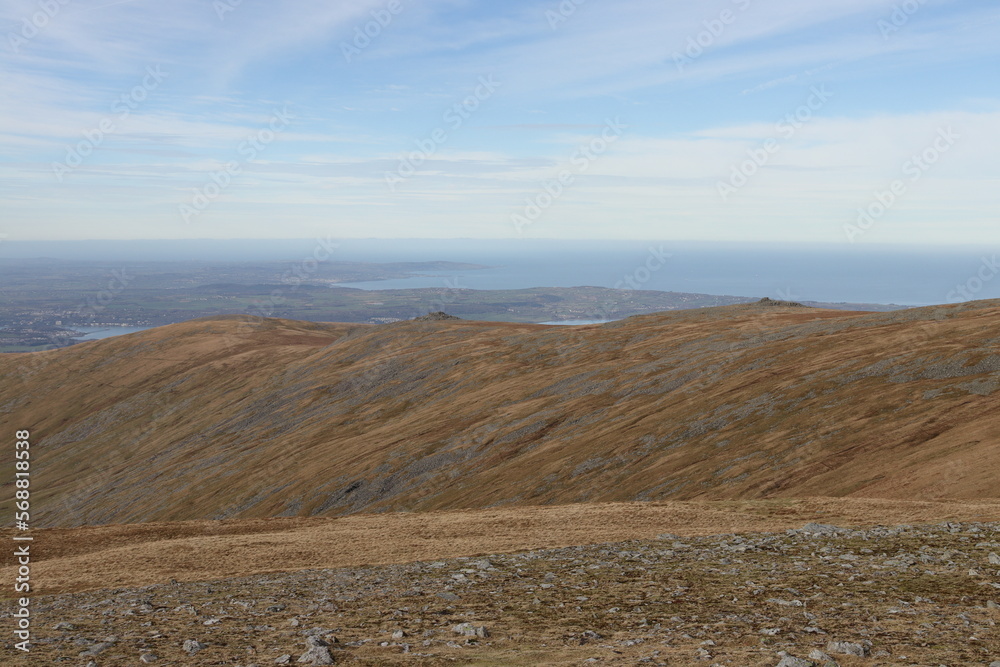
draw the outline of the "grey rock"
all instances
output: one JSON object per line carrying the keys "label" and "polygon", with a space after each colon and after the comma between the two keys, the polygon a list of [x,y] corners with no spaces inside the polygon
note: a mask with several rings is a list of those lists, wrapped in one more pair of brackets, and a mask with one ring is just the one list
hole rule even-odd
{"label": "grey rock", "polygon": [[154,662],[158,660],[158,656],[151,653],[147,653],[140,656],[139,661],[145,664],[149,664]]}
{"label": "grey rock", "polygon": [[437,594],[438,598],[448,601],[456,601],[460,599],[459,595],[449,592],[442,592]]}
{"label": "grey rock", "polygon": [[317,626],[309,629],[303,632],[302,634],[308,637],[319,636],[324,635],[322,636],[328,635],[331,631],[330,629]]}
{"label": "grey rock", "polygon": [[334,664],[333,659],[328,648],[324,646],[314,646],[298,658],[298,663],[317,665],[329,665]]}
{"label": "grey rock", "polygon": [[855,656],[860,657],[867,657],[870,652],[868,647],[857,643],[838,641],[830,641],[826,647],[826,651],[830,653]]}
{"label": "grey rock", "polygon": [[830,535],[839,533],[843,530],[834,525],[814,523],[808,523],[798,532],[820,535]]}
{"label": "grey rock", "polygon": [[101,642],[91,646],[87,649],[79,653],[79,657],[93,657],[98,655],[113,645],[113,642]]}
{"label": "grey rock", "polygon": [[468,622],[467,622],[454,625],[451,631],[457,634],[470,637],[479,637],[484,638],[489,637],[489,630],[484,626],[476,626]]}
{"label": "grey rock", "polygon": [[826,653],[818,649],[814,649],[809,655],[808,657],[813,660],[821,662],[834,662],[833,658]]}
{"label": "grey rock", "polygon": [[782,658],[776,667],[814,667],[814,662],[789,655]]}
{"label": "grey rock", "polygon": [[1000,565],[1000,556],[996,553],[990,552],[988,559],[989,563],[993,565]]}
{"label": "grey rock", "polygon": [[321,637],[317,636],[309,636],[306,640],[307,647],[327,647],[331,644]]}
{"label": "grey rock", "polygon": [[396,640],[405,638],[406,634],[403,630],[399,629],[392,633],[392,638]]}
{"label": "grey rock", "polygon": [[432,321],[455,320],[462,320],[459,317],[453,316],[441,311],[437,311],[435,312],[430,312],[426,315],[413,318],[413,321]]}
{"label": "grey rock", "polygon": [[207,647],[207,645],[203,643],[196,640],[191,640],[189,639],[184,641],[182,647],[184,651],[190,655],[193,655],[197,653],[201,650]]}
{"label": "grey rock", "polygon": [[989,609],[1000,609],[1000,605],[999,605],[995,602],[991,600],[986,602],[986,607]]}
{"label": "grey rock", "polygon": [[769,604],[770,603],[788,607],[800,607],[805,606],[803,602],[799,600],[785,600],[774,598],[770,598],[766,600]]}
{"label": "grey rock", "polygon": [[289,664],[291,660],[292,656],[289,654],[283,654],[275,659],[275,664]]}
{"label": "grey rock", "polygon": [[53,629],[58,630],[72,630],[76,628],[72,623],[64,622],[59,622],[53,626]]}

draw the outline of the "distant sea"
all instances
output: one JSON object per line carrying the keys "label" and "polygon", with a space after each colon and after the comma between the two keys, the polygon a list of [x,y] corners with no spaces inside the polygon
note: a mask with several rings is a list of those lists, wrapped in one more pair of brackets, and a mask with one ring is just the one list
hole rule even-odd
{"label": "distant sea", "polygon": [[[997,247],[891,247],[866,244],[810,245],[660,241],[454,240],[411,239],[407,240],[343,239],[333,254],[334,259],[359,262],[448,261],[487,265],[488,269],[431,273],[406,279],[343,284],[367,290],[425,287],[487,289],[517,289],[535,287],[597,286],[813,301],[924,305],[1000,297],[1000,270],[992,263]],[[4,257],[53,257],[120,261],[124,265],[155,260],[248,261],[287,261],[291,264],[311,256],[318,243],[310,240],[252,240],[146,241],[5,242],[0,245],[0,263]]]}
{"label": "distant sea", "polygon": [[416,261],[434,259],[476,263],[491,267],[480,270],[441,272],[406,279],[352,283],[342,285],[369,290],[424,287],[441,287],[500,290],[539,287],[599,286],[808,301],[893,304],[918,306],[1000,297],[1000,268],[990,268],[997,249],[978,248],[773,246],[756,244],[647,243],[631,242],[501,242],[439,242],[432,247],[397,248],[377,252],[367,244],[345,243],[345,256],[358,261]]}

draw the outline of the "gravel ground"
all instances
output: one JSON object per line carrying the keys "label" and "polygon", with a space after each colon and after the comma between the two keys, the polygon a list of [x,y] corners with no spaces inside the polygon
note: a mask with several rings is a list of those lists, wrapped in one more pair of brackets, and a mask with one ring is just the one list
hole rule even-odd
{"label": "gravel ground", "polygon": [[[633,541],[377,567],[297,571],[211,581],[107,590],[33,598],[34,643],[30,654],[22,654],[5,638],[4,665],[60,664],[99,667],[126,665],[248,665],[299,664],[418,665],[700,665],[804,667],[810,665],[1000,665],[1000,643],[995,626],[1000,616],[1000,523],[947,523],[935,525],[843,529],[817,523],[782,533],[752,533]],[[14,606],[5,602],[0,613],[10,619]]]}

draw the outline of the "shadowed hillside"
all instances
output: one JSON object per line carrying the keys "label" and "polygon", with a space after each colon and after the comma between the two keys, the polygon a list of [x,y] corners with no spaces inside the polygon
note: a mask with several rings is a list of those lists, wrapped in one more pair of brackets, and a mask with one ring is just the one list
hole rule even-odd
{"label": "shadowed hillside", "polygon": [[235,316],[197,320],[50,352],[0,356],[0,420],[6,433],[29,427],[35,444],[32,477],[34,524],[51,526],[238,517],[247,518],[622,500],[859,496],[922,500],[997,497],[997,445],[1000,441],[1000,301],[871,314],[812,309],[773,303],[640,316],[606,325],[559,327],[446,320],[370,325],[320,324],[271,319],[251,324]]}

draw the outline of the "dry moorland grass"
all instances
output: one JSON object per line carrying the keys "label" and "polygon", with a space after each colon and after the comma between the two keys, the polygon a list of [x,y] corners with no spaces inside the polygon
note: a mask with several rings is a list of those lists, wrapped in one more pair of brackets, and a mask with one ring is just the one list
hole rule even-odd
{"label": "dry moorland grass", "polygon": [[[720,667],[856,667],[993,665],[1000,653],[996,624],[1000,617],[1000,522],[974,522],[847,529],[813,523],[788,531],[697,536],[666,533],[652,538],[463,558],[428,559],[404,564],[254,573],[262,564],[245,560],[245,574],[199,582],[174,582],[32,598],[33,645],[29,656],[13,649],[12,640],[3,640],[4,665],[65,663],[105,667],[139,664],[184,665],[350,664],[368,667],[462,665],[521,667],[544,665],[713,665]],[[437,535],[461,539],[458,524],[474,531],[506,525],[507,533],[497,541],[476,533],[467,543],[484,548],[553,523],[554,518],[607,521],[641,514],[635,507],[602,507],[553,512],[542,520],[531,509],[512,509],[504,522],[480,510],[467,517],[433,515],[444,525]],[[822,517],[917,518],[953,514],[996,515],[996,505],[935,507],[819,499],[805,503]],[[808,509],[771,506],[731,507],[731,525],[780,525]],[[672,514],[677,523],[708,514],[691,507]],[[633,527],[659,523],[655,507]],[[272,545],[247,549],[246,555],[277,552]],[[724,509],[707,524],[727,525]],[[360,551],[371,536],[355,529]],[[442,540],[435,552],[462,549]],[[0,617],[9,617],[13,605],[1,602]],[[595,536],[624,532],[591,528]],[[404,544],[399,532],[382,538]],[[189,564],[167,557],[176,567]]]}
{"label": "dry moorland grass", "polygon": [[[833,639],[865,640],[877,659],[838,657],[841,665],[986,664],[995,656],[997,529],[997,445],[1000,441],[1000,303],[986,302],[881,314],[861,314],[774,306],[746,306],[640,317],[604,326],[569,328],[446,321],[372,327],[269,320],[247,327],[235,317],[197,321],[39,355],[0,357],[0,429],[32,430],[32,580],[40,651],[13,664],[97,658],[98,665],[130,664],[157,650],[161,664],[261,664],[302,651],[310,626],[330,638],[334,657],[363,664],[663,664],[775,665],[779,649],[801,656]],[[962,526],[846,532],[821,537],[780,532],[814,522],[852,527],[944,522],[976,522]],[[490,624],[494,637],[462,637],[449,628],[462,621]],[[0,576],[14,580],[10,549],[0,562]],[[486,555],[494,564],[476,565],[467,558]],[[10,463],[0,470],[9,493]]]}
{"label": "dry moorland grass", "polygon": [[[816,496],[921,499],[997,497],[995,449],[1000,441],[1000,303],[987,302],[869,314],[774,306],[738,306],[641,316],[603,326],[557,327],[449,321],[367,326],[266,320],[249,325],[234,317],[193,321],[46,353],[0,356],[0,430],[33,430],[33,522],[45,527],[205,519],[334,516],[359,512],[410,511],[641,500],[710,500]],[[0,469],[5,491],[13,479],[9,459]],[[4,493],[0,510],[10,511],[12,493]]]}
{"label": "dry moorland grass", "polygon": [[[605,503],[544,507],[511,507],[461,511],[360,515],[336,518],[206,521],[120,525],[34,531],[32,579],[36,594],[72,593],[96,589],[163,584],[170,580],[205,581],[264,573],[320,568],[356,567],[521,551],[533,549],[655,538],[659,534],[697,535],[783,531],[812,521],[847,526],[957,521],[1000,522],[1000,501],[966,502],[918,502],[866,499],[811,498],[798,500],[695,502]],[[0,580],[12,581],[16,573],[11,554],[4,551]]]}

